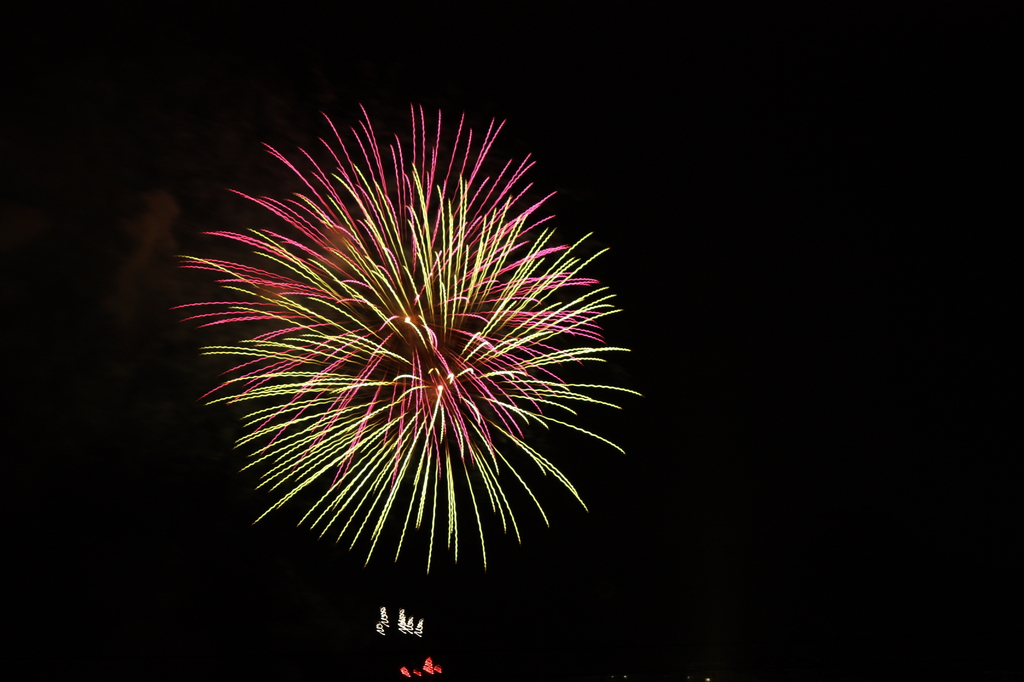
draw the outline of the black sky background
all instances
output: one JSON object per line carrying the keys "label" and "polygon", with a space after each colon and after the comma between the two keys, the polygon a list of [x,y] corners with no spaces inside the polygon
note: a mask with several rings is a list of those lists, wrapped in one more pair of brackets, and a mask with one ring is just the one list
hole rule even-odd
{"label": "black sky background", "polygon": [[[197,13],[154,6],[126,12],[111,2],[74,15],[23,8],[7,21],[0,114],[0,235],[8,390],[6,466],[9,660],[47,679],[71,672],[147,678],[400,679],[395,670],[432,654],[453,679],[527,679],[574,674],[682,675],[686,668],[743,670],[762,679],[801,679],[802,671],[902,671],[1020,671],[1022,534],[1018,352],[1021,170],[1019,21],[1008,4],[940,2],[899,5],[692,3],[670,9],[518,6],[464,8],[384,3],[368,9],[219,4]],[[625,447],[627,456],[570,434],[551,432],[541,442],[590,506],[587,514],[554,484],[540,487],[552,527],[522,511],[524,543],[493,535],[486,575],[471,548],[457,566],[442,557],[428,577],[415,550],[393,563],[383,552],[363,568],[364,546],[351,552],[294,525],[301,514],[286,508],[251,526],[268,504],[232,443],[242,432],[238,412],[197,402],[227,366],[198,354],[224,331],[197,330],[172,306],[216,297],[211,278],[176,268],[175,255],[232,253],[203,232],[269,219],[226,189],[283,197],[300,187],[261,147],[315,149],[326,112],[340,127],[356,124],[363,104],[382,133],[406,130],[410,102],[484,129],[491,119],[507,120],[494,157],[537,159],[529,174],[567,240],[592,232],[594,245],[611,248],[592,268],[625,310],[606,323],[608,342],[631,348],[593,376],[642,392],[617,411],[583,411],[580,421]],[[379,606],[425,618],[428,637],[414,645],[382,640],[372,630]]]}

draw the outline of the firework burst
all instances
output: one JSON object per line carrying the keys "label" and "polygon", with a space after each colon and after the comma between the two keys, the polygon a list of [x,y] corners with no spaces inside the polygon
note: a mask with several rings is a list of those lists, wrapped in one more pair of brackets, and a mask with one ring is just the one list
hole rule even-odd
{"label": "firework burst", "polygon": [[548,522],[545,513],[517,467],[534,466],[557,479],[582,503],[575,488],[557,468],[525,440],[525,426],[558,424],[615,444],[550,414],[575,414],[568,404],[577,401],[613,406],[588,394],[617,387],[566,383],[553,371],[567,362],[601,361],[600,353],[626,349],[604,346],[597,320],[616,311],[606,290],[576,273],[591,260],[577,255],[579,245],[554,244],[552,229],[533,216],[546,198],[519,209],[529,185],[519,182],[533,162],[507,163],[494,179],[483,177],[483,163],[501,127],[492,123],[478,146],[460,121],[450,155],[440,159],[441,119],[430,141],[422,109],[414,110],[410,157],[397,138],[386,150],[380,147],[368,118],[352,131],[355,144],[347,146],[331,123],[338,146],[323,142],[335,164],[330,176],[301,149],[312,170],[304,175],[272,147],[267,149],[300,177],[308,191],[286,201],[244,195],[286,222],[288,235],[265,229],[209,233],[244,243],[265,259],[264,267],[186,256],[182,267],[217,271],[221,286],[239,293],[236,301],[189,304],[215,308],[191,317],[206,326],[229,323],[260,324],[259,334],[236,345],[206,347],[204,353],[242,357],[214,401],[256,401],[239,444],[255,447],[254,460],[247,467],[264,467],[261,487],[282,492],[269,511],[280,507],[307,488],[321,493],[300,522],[356,540],[369,536],[368,563],[389,517],[403,518],[395,559],[410,526],[430,525],[427,571],[437,542],[443,535],[458,559],[458,533],[467,496],[487,567],[480,508],[488,506],[519,537],[518,525],[502,483],[521,485]]}

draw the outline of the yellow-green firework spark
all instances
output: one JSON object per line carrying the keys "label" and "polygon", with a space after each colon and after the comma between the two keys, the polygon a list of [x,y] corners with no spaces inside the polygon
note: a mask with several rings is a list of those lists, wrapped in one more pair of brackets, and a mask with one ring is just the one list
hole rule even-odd
{"label": "yellow-green firework spark", "polygon": [[[248,415],[248,432],[238,443],[257,447],[252,465],[265,468],[261,487],[282,491],[274,510],[308,487],[327,489],[302,518],[325,532],[332,527],[355,542],[369,535],[368,562],[390,516],[404,517],[396,560],[408,527],[429,524],[428,572],[437,536],[444,534],[457,559],[459,529],[456,481],[463,478],[487,567],[480,508],[486,503],[519,538],[517,521],[502,486],[503,473],[511,474],[546,515],[512,461],[528,461],[559,480],[579,500],[576,489],[556,467],[525,441],[523,426],[559,424],[615,444],[548,413],[556,410],[575,415],[568,403],[579,401],[615,406],[591,396],[593,389],[627,390],[618,387],[565,383],[552,371],[566,362],[600,361],[602,352],[625,350],[604,345],[597,321],[614,312],[611,295],[594,280],[576,276],[589,260],[576,255],[579,247],[554,244],[551,229],[532,217],[544,200],[518,209],[526,189],[519,182],[532,163],[506,164],[494,180],[481,175],[482,164],[501,126],[491,125],[478,148],[460,123],[450,159],[439,159],[440,115],[434,142],[427,141],[424,112],[412,109],[413,137],[410,159],[398,140],[382,151],[368,119],[352,131],[359,150],[357,163],[335,129],[337,148],[326,143],[336,167],[329,176],[304,152],[314,171],[302,176],[278,151],[267,148],[301,177],[309,192],[286,201],[246,196],[280,217],[294,231],[291,237],[264,229],[211,233],[244,243],[274,263],[264,267],[186,256],[184,266],[218,272],[223,286],[241,294],[236,302],[195,303],[220,309],[188,318],[212,324],[255,322],[273,329],[235,345],[207,347],[204,352],[242,357],[214,402],[271,399]],[[513,453],[500,451],[495,441],[511,444]]]}

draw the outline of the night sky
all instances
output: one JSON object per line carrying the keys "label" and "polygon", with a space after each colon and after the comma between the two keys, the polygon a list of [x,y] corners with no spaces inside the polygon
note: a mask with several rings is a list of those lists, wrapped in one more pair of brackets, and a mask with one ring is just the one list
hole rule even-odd
{"label": "night sky", "polygon": [[[238,3],[210,3],[198,14],[168,5],[124,12],[113,2],[65,15],[30,6],[4,17],[0,94],[0,279],[6,395],[4,444],[7,661],[38,679],[147,679],[402,680],[397,668],[432,657],[452,680],[675,679],[711,670],[717,679],[913,679],[916,674],[1019,680],[1024,673],[1021,401],[1015,361],[1021,346],[1021,23],[1008,4],[953,2],[830,5],[699,2],[653,12],[630,3],[605,8],[514,4],[432,7],[430,3],[374,3],[371,10]],[[587,270],[615,292],[622,312],[606,320],[606,341],[630,348],[586,376],[643,393],[620,400],[622,410],[582,409],[578,422],[623,446],[627,455],[565,430],[539,434],[538,446],[575,482],[589,513],[550,477],[536,485],[552,526],[521,504],[522,546],[492,523],[486,574],[468,532],[458,565],[442,554],[426,576],[422,532],[396,563],[382,550],[364,567],[365,543],[352,550],[297,523],[302,511],[288,506],[251,525],[275,497],[254,489],[259,473],[247,470],[240,409],[198,402],[230,361],[200,355],[201,346],[230,340],[230,329],[200,330],[173,306],[221,297],[211,274],[177,268],[176,254],[247,257],[204,232],[275,224],[266,212],[227,190],[285,198],[302,187],[261,143],[293,156],[330,133],[320,111],[344,129],[358,122],[363,104],[382,135],[407,132],[411,103],[482,132],[491,120],[507,121],[491,156],[537,161],[528,175],[567,242],[592,232],[593,247],[611,249]],[[425,619],[425,638],[379,637],[373,629],[381,606]]]}

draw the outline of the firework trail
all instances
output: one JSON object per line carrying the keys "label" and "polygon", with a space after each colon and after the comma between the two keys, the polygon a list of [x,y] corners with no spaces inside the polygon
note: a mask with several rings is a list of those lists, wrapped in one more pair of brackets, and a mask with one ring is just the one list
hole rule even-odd
{"label": "firework trail", "polygon": [[337,538],[369,536],[368,563],[389,517],[404,518],[395,560],[410,525],[429,524],[428,573],[436,541],[444,535],[457,560],[461,508],[467,491],[487,568],[480,508],[487,504],[519,538],[519,528],[501,483],[514,479],[546,515],[512,461],[518,459],[554,476],[583,504],[567,477],[524,440],[524,426],[559,424],[614,444],[549,413],[576,414],[566,403],[580,401],[615,406],[587,395],[594,389],[627,389],[563,382],[553,371],[566,362],[600,361],[600,353],[627,349],[604,346],[597,321],[615,311],[605,289],[576,274],[587,263],[569,246],[555,244],[545,219],[532,218],[545,199],[519,210],[526,189],[519,181],[532,163],[506,164],[495,178],[482,177],[483,162],[501,126],[490,125],[478,147],[460,120],[450,158],[440,158],[440,114],[432,142],[422,110],[412,110],[413,140],[408,152],[397,139],[386,150],[380,147],[368,118],[352,131],[355,143],[347,146],[331,123],[338,146],[325,143],[335,166],[330,176],[302,149],[313,170],[304,176],[280,152],[267,148],[301,178],[308,192],[286,201],[245,196],[284,220],[288,231],[210,232],[245,244],[264,257],[264,267],[186,256],[182,267],[216,271],[238,300],[188,304],[214,308],[191,317],[206,326],[229,323],[259,324],[261,333],[234,346],[206,347],[204,353],[242,357],[214,401],[255,401],[239,445],[255,445],[254,460],[247,467],[265,467],[261,487],[283,491],[269,513],[308,488],[322,494],[302,519],[323,530],[340,529]]}

